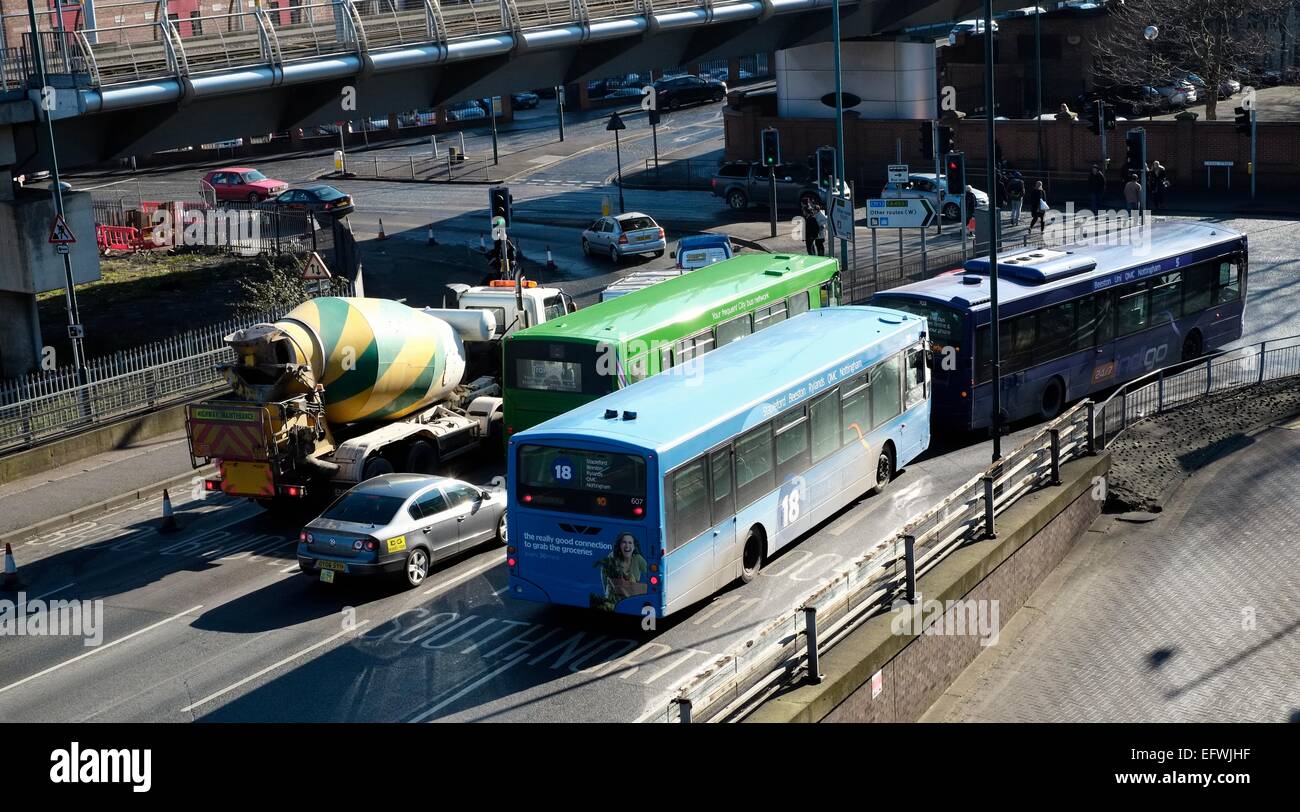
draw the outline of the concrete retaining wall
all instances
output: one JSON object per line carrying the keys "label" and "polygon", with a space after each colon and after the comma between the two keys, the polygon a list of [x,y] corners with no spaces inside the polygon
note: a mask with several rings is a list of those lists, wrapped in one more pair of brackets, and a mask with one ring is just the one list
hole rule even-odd
{"label": "concrete retaining wall", "polygon": [[[746,722],[915,722],[983,649],[978,634],[895,634],[891,627],[897,611],[870,620],[821,657],[822,683],[794,688],[763,704]],[[1102,502],[1093,498],[1093,481],[1109,471],[1109,455],[1073,461],[1062,467],[1062,485],[1027,495],[997,518],[997,538],[973,544],[957,551],[917,583],[923,600],[998,600],[1000,626],[1004,626],[1102,510]]]}

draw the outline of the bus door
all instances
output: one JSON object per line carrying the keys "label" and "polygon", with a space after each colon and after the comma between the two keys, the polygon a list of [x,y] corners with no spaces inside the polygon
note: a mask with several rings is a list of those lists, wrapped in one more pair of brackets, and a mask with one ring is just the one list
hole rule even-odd
{"label": "bus door", "polygon": [[1081,300],[1079,304],[1078,339],[1082,349],[1092,348],[1091,367],[1088,384],[1091,391],[1117,383],[1113,290],[1103,290],[1086,299]]}
{"label": "bus door", "polygon": [[709,456],[709,469],[711,504],[711,520],[713,528],[715,583],[727,584],[740,575],[738,569],[728,566],[734,561],[739,561],[742,552],[737,542],[732,451],[730,446],[712,452]]}
{"label": "bus door", "polygon": [[[923,404],[929,398],[929,386],[927,357],[928,352],[924,345],[918,345],[906,351],[903,394],[904,398],[904,412],[909,411]],[[899,460],[911,459],[923,452],[929,446],[929,419],[918,416],[907,420],[901,427],[903,441]]]}

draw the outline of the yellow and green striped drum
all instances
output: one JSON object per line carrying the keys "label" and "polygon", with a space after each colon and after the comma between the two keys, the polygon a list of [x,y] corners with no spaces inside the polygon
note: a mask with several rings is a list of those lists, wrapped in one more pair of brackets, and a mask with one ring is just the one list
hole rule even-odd
{"label": "yellow and green striped drum", "polygon": [[389,420],[402,417],[442,398],[459,384],[464,371],[464,349],[460,338],[446,322],[396,302],[382,299],[325,297],[309,300],[288,313],[274,325],[288,335],[294,363],[309,365],[316,381],[323,384],[327,419],[334,424]]}

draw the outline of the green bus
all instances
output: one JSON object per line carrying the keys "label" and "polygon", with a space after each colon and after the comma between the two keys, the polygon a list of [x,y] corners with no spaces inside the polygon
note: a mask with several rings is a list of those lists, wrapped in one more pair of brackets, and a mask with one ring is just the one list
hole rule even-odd
{"label": "green bus", "polygon": [[837,261],[829,257],[756,253],[719,262],[509,335],[504,342],[504,417],[507,437],[623,387],[672,368],[689,375],[695,366],[690,360],[806,310],[838,304],[841,295]]}

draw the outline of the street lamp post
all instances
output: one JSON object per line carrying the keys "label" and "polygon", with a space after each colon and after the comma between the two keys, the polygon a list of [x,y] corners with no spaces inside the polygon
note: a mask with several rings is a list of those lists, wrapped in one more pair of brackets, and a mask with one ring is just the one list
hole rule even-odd
{"label": "street lamp post", "polygon": [[1035,56],[1035,113],[1036,125],[1038,174],[1042,175],[1044,168],[1044,144],[1042,114],[1042,66],[1041,43],[1041,7],[1035,5],[1034,24]]}
{"label": "street lamp post", "polygon": [[614,132],[616,152],[617,176],[620,214],[625,213],[625,207],[623,185],[621,171],[621,152],[619,140],[619,131],[626,129],[626,126],[616,110],[611,116],[606,126],[606,130]]}
{"label": "street lamp post", "polygon": [[987,168],[989,232],[990,323],[991,350],[993,355],[992,382],[992,460],[996,462],[1001,459],[1001,442],[1002,424],[997,256],[999,235],[999,218],[996,177],[994,55],[992,8],[992,0],[984,0],[985,64],[986,163]]}
{"label": "street lamp post", "polygon": [[[831,197],[828,201],[827,211],[833,214],[835,198],[839,196],[840,184],[846,183],[845,144],[843,122],[844,111],[843,106],[841,59],[840,22],[840,0],[832,0],[832,30],[835,96],[836,160],[835,184],[830,193]],[[844,272],[848,264],[848,243],[838,235],[834,233],[832,224],[832,239],[838,239],[840,244],[840,271]],[[850,208],[850,223],[853,218],[852,208]],[[854,205],[851,199],[848,205]]]}
{"label": "street lamp post", "polygon": [[[1155,41],[1159,34],[1159,28],[1155,25],[1148,25],[1143,31],[1143,36],[1148,45],[1148,81],[1154,81],[1154,53]],[[1153,120],[1154,109],[1149,108],[1149,121]]]}

